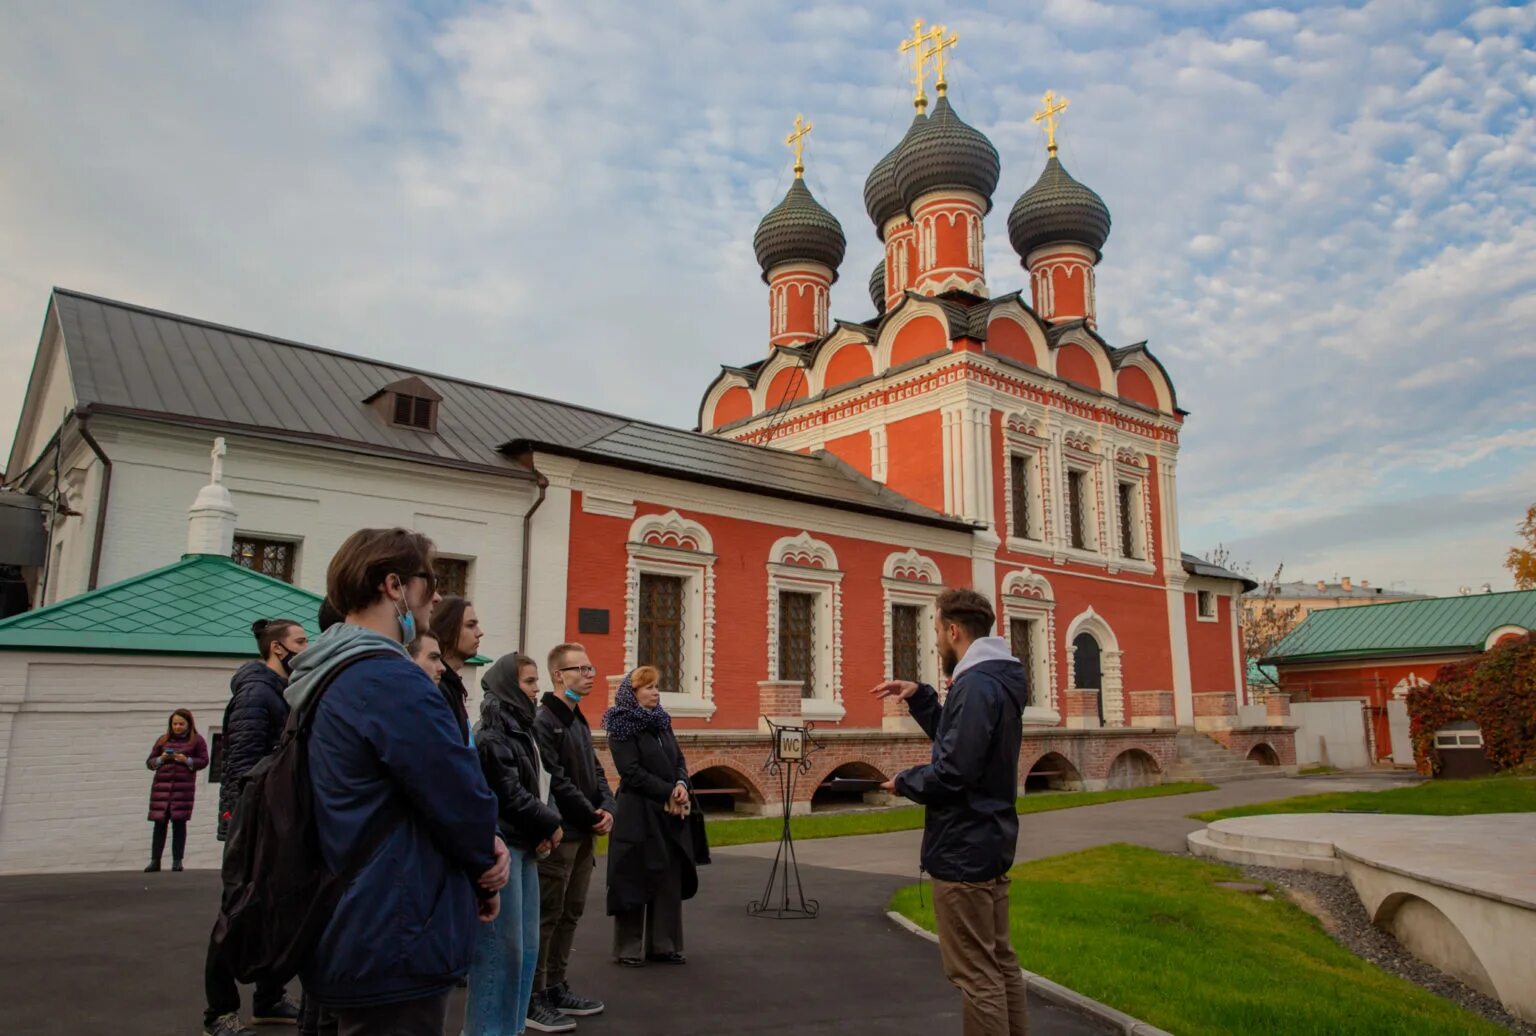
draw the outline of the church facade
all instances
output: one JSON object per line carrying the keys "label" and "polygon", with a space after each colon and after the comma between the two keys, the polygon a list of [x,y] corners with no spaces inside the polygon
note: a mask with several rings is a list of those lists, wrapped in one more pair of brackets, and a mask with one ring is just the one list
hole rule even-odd
{"label": "church facade", "polygon": [[[995,601],[999,627],[1033,677],[1021,771],[1055,787],[1156,782],[1178,768],[1177,731],[1200,729],[1242,754],[1261,742],[1285,765],[1295,760],[1288,726],[1237,727],[1246,695],[1239,615],[1245,579],[1182,553],[1178,535],[1177,460],[1183,420],[1172,381],[1144,343],[1114,348],[1097,331],[1094,273],[1111,225],[1103,200],[1065,172],[1053,142],[1041,179],[1012,206],[1006,228],[1028,274],[1031,294],[988,295],[982,232],[1000,170],[996,149],[952,109],[941,76],[933,112],[921,101],[908,134],[872,168],[864,197],[886,255],[869,282],[875,318],[833,321],[828,299],[846,248],[842,228],[799,177],[754,238],[770,302],[765,348],[704,385],[696,431],[671,428],[62,289],[53,292],[7,473],[7,489],[44,501],[44,563],[23,570],[36,608],[172,563],[182,554],[187,504],[206,480],[209,440],[227,439],[223,477],[239,517],[232,551],[239,562],[318,593],[331,552],[356,527],[399,523],[437,541],[446,585],[473,598],[487,632],[486,655],[580,641],[609,681],[639,663],[657,664],[691,769],[714,803],[752,812],[775,805],[762,718],[813,722],[821,748],[801,793],[805,807],[828,775],[883,776],[927,757],[928,745],[901,711],[866,693],[886,677],[941,681],[932,631],[934,597],[946,586],[971,585]],[[0,743],[20,737],[48,701],[47,676],[0,682]],[[165,719],[162,700],[116,712],[130,757]]]}

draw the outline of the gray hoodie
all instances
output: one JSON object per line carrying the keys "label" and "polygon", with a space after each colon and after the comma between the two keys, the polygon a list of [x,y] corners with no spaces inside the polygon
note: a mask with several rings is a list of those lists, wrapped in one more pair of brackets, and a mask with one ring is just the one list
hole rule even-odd
{"label": "gray hoodie", "polygon": [[339,622],[318,636],[296,659],[284,697],[292,709],[299,710],[321,678],[332,669],[351,658],[389,648],[408,658],[403,645],[398,641],[362,627]]}

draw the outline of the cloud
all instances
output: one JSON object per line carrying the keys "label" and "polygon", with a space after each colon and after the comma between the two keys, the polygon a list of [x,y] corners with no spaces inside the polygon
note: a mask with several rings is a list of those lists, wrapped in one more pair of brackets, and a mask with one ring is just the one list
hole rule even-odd
{"label": "cloud", "polygon": [[[166,0],[123,6],[103,2],[74,9],[23,4],[0,37],[0,350],[0,440],[13,429],[49,286],[56,283],[688,427],[718,364],[748,362],[766,352],[762,287],[750,247],[753,228],[791,181],[783,136],[797,111],[814,121],[807,180],[850,239],[832,310],[845,319],[870,316],[863,283],[880,250],[862,207],[863,177],[910,121],[908,69],[896,49],[912,13],[890,5],[677,3],[661,14],[643,4],[527,0],[428,5],[352,0],[210,8],[194,17]],[[1192,412],[1182,438],[1180,507],[1187,545],[1243,537],[1257,555],[1283,556],[1292,542],[1326,560],[1320,540],[1344,511],[1490,492],[1489,508],[1517,498],[1510,473],[1530,467],[1536,391],[1523,372],[1536,352],[1536,8],[1378,2],[1277,7],[1235,2],[1048,2],[1032,17],[1001,0],[960,0],[943,17],[962,37],[950,75],[955,106],[997,144],[1004,163],[985,249],[994,293],[1026,287],[1004,231],[1007,210],[1045,162],[1032,113],[1047,86],[1073,100],[1061,132],[1065,165],[1104,197],[1115,219],[1098,280],[1101,329],[1117,343],[1149,338]],[[1348,549],[1405,566],[1428,563],[1432,508],[1421,537],[1347,537]],[[1490,515],[1488,527],[1457,526],[1490,559],[1507,531]]]}

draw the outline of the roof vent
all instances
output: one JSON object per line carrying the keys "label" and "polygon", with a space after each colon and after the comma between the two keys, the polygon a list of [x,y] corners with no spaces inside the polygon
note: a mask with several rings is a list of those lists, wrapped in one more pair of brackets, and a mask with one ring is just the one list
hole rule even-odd
{"label": "roof vent", "polygon": [[420,377],[410,376],[385,386],[364,400],[392,425],[435,433],[441,395]]}

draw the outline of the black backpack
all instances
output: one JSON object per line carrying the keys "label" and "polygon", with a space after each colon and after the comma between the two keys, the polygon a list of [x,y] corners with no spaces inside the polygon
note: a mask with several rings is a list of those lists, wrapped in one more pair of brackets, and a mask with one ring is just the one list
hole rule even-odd
{"label": "black backpack", "polygon": [[276,750],[247,773],[230,827],[222,864],[224,895],[212,938],[230,972],[242,983],[283,984],[294,977],[318,943],[347,884],[395,826],[393,820],[380,823],[339,874],[328,870],[320,850],[307,752],[308,737],[321,697],[339,674],[355,662],[392,655],[381,651],[360,655],[333,668],[312,691],[302,707],[291,712]]}

